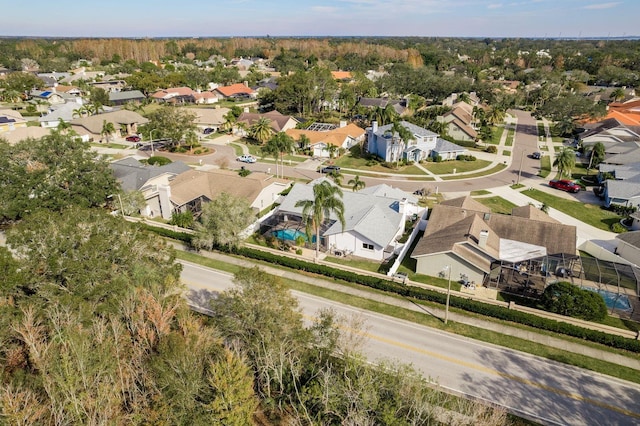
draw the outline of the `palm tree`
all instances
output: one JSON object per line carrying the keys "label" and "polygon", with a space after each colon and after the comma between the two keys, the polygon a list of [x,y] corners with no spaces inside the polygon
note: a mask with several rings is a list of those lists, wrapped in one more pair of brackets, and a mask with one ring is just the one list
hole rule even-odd
{"label": "palm tree", "polygon": [[280,158],[282,175],[284,178],[284,154],[292,152],[295,144],[294,140],[284,132],[278,132],[272,137],[267,142],[262,149],[262,152],[269,155],[273,155],[276,160],[276,178],[277,176],[277,163],[278,157]]}
{"label": "palm tree", "polygon": [[472,115],[475,121],[477,126],[481,127],[483,123],[485,120],[486,115],[486,111],[481,107],[477,105],[473,107]]}
{"label": "palm tree", "polygon": [[622,101],[625,97],[625,92],[623,88],[616,88],[616,89],[612,91],[610,95],[611,99],[612,99],[617,102]]}
{"label": "palm tree", "polygon": [[107,143],[109,142],[109,137],[113,134],[115,133],[115,127],[113,123],[112,122],[108,122],[105,120],[103,120],[103,124],[101,132],[101,136],[105,136]]}
{"label": "palm tree", "polygon": [[489,109],[486,113],[486,118],[488,122],[494,125],[503,122],[505,117],[505,113],[504,109],[494,106]]}
{"label": "palm tree", "polygon": [[81,106],[78,108],[73,110],[73,112],[72,117],[76,117],[76,116],[81,118],[89,115],[90,114],[89,111],[86,106]]}
{"label": "palm tree", "polygon": [[351,186],[353,191],[356,192],[366,187],[366,183],[362,180],[361,180],[359,175],[356,175],[354,178],[348,181],[348,185],[350,185]]}
{"label": "palm tree", "polygon": [[258,120],[250,127],[249,132],[250,136],[261,144],[266,143],[270,138],[273,133],[273,130],[271,126],[271,120],[264,117],[262,117]]}
{"label": "palm tree", "polygon": [[341,171],[335,170],[334,170],[327,175],[332,178],[335,184],[339,186],[342,186],[343,178],[344,180],[344,175],[339,172]]}
{"label": "palm tree", "polygon": [[463,92],[457,95],[457,101],[462,102],[469,103],[470,101],[470,96],[467,92]]}
{"label": "palm tree", "polygon": [[233,128],[236,123],[237,119],[237,117],[230,111],[224,116],[225,120],[220,127],[222,129],[226,131],[232,131]]}
{"label": "palm tree", "polygon": [[554,124],[554,129],[557,134],[564,136],[568,136],[573,135],[574,131],[575,131],[576,127],[575,123],[572,117],[564,117],[559,121]]}
{"label": "palm tree", "polygon": [[336,153],[339,149],[339,147],[335,145],[331,144],[329,144],[326,148],[329,154],[330,159],[334,158]]}
{"label": "palm tree", "polygon": [[298,140],[298,145],[299,149],[305,152],[309,150],[311,141],[310,140],[306,135],[302,134]]}
{"label": "palm tree", "polygon": [[606,153],[606,148],[602,142],[597,142],[591,147],[590,154],[590,160],[589,165],[587,171],[589,171],[592,167],[597,168],[600,163],[604,160]]}
{"label": "palm tree", "polygon": [[65,121],[61,118],[59,118],[58,121],[57,129],[61,134],[65,134],[69,133],[71,128],[71,124]]}
{"label": "palm tree", "polygon": [[327,179],[313,186],[313,200],[300,200],[294,205],[297,207],[302,207],[302,217],[306,227],[307,236],[315,235],[316,241],[315,255],[317,260],[319,255],[320,243],[320,230],[325,221],[333,214],[340,222],[344,231],[346,224],[344,216],[344,205],[342,199],[343,193],[340,188],[332,184]]}
{"label": "palm tree", "polygon": [[557,166],[559,177],[561,178],[564,176],[569,177],[571,176],[571,172],[575,164],[575,152],[572,148],[568,147],[563,147],[557,155],[554,161],[553,166]]}
{"label": "palm tree", "polygon": [[401,153],[410,140],[412,140],[416,137],[399,121],[394,121],[390,130],[392,134],[393,141],[396,146],[396,155],[395,154],[396,167],[398,167],[398,163],[401,157]]}

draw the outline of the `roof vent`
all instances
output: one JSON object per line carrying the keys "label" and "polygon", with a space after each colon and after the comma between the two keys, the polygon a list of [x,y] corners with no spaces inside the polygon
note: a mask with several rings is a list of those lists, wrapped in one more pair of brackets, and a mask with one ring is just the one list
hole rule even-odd
{"label": "roof vent", "polygon": [[489,231],[487,230],[483,230],[479,232],[478,246],[481,248],[486,248],[487,243],[489,235]]}

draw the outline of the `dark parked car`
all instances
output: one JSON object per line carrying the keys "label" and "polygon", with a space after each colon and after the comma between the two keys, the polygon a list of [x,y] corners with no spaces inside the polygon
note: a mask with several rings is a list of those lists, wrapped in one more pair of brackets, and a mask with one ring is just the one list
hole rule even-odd
{"label": "dark parked car", "polygon": [[580,191],[581,187],[574,182],[567,180],[551,180],[548,185],[553,188],[569,192],[576,193]]}
{"label": "dark parked car", "polygon": [[531,154],[531,158],[534,159],[541,159],[542,155],[542,153],[540,152],[535,152]]}
{"label": "dark parked car", "polygon": [[140,142],[141,138],[139,136],[135,135],[131,135],[129,136],[125,137],[126,141],[133,142]]}
{"label": "dark parked car", "polygon": [[327,173],[340,172],[340,167],[331,165],[329,166],[324,167],[321,169],[321,173]]}
{"label": "dark parked car", "polygon": [[206,128],[203,130],[203,134],[207,134],[206,135],[210,134],[214,132],[214,129],[212,128]]}

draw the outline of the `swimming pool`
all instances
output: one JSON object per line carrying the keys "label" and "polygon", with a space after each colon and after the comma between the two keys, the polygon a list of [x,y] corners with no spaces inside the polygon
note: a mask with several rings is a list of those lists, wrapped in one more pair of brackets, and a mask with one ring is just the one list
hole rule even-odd
{"label": "swimming pool", "polygon": [[608,309],[616,309],[624,311],[631,311],[632,307],[629,299],[627,295],[594,288],[590,287],[580,287],[587,290],[596,292],[602,296]]}
{"label": "swimming pool", "polygon": [[[306,233],[299,230],[291,229],[284,229],[282,230],[272,231],[272,235],[278,239],[290,241],[296,241],[300,237],[304,238],[304,241],[308,241],[308,237]],[[312,241],[314,244],[316,239],[314,235],[312,238]]]}

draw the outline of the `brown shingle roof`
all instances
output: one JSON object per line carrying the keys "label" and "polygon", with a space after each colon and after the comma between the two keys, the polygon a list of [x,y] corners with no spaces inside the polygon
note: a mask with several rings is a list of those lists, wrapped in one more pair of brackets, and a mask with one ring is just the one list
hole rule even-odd
{"label": "brown shingle roof", "polygon": [[193,170],[183,173],[178,176],[170,183],[171,191],[171,200],[176,206],[181,206],[191,201],[203,196],[211,200],[215,198],[220,194],[225,192],[235,196],[247,199],[250,204],[254,202],[264,188],[270,185],[275,181],[280,182],[285,182],[287,181],[272,178],[272,176],[265,173],[255,172],[245,177],[239,176],[237,172],[229,170],[211,170],[205,171]]}
{"label": "brown shingle roof", "polygon": [[[490,213],[490,209],[469,197],[461,197],[450,200],[446,200],[432,209],[427,227],[423,236],[414,249],[412,257],[417,257],[442,252],[453,251],[456,244],[466,242],[478,245],[480,231],[489,231],[486,247],[482,249],[497,259],[499,255],[500,239],[506,239],[546,247],[548,254],[566,254],[575,255],[577,238],[576,227],[562,224],[548,217],[540,217],[529,208],[515,208],[516,215],[507,215]],[[529,214],[529,217],[519,216]]]}
{"label": "brown shingle roof", "polygon": [[256,122],[263,118],[270,120],[270,125],[272,129],[276,132],[280,132],[293,117],[284,115],[279,112],[274,110],[264,114],[244,112],[238,117],[237,122],[241,122],[245,123],[249,126],[251,126]]}

